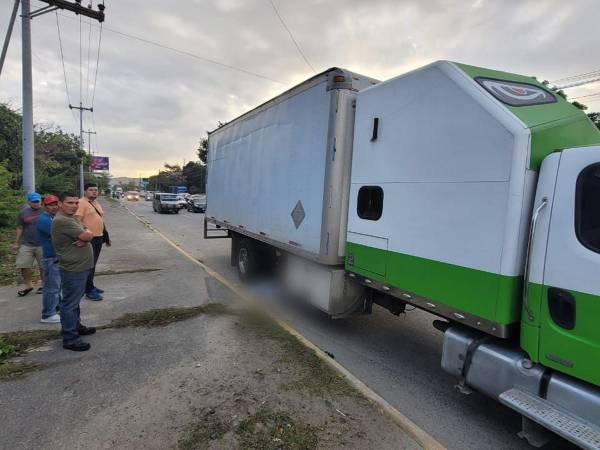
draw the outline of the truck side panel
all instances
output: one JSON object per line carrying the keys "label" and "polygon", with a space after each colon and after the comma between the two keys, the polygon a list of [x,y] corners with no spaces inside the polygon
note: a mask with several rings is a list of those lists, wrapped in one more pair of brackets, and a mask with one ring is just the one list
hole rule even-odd
{"label": "truck side panel", "polygon": [[[325,155],[327,147],[330,117],[330,94],[325,81],[265,110],[226,127],[211,134],[209,142],[207,197],[207,216],[239,226],[258,235],[263,233],[271,239],[288,244],[292,241],[304,250],[319,254],[321,242],[321,225],[326,162]],[[292,216],[293,209],[298,206],[300,220],[297,228]]]}

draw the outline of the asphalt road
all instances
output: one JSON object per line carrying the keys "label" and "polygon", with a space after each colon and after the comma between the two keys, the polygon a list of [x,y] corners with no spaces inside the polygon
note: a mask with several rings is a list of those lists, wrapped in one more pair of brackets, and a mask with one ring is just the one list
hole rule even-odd
{"label": "asphalt road", "polygon": [[[397,317],[375,306],[372,315],[333,320],[313,308],[284,307],[287,321],[316,345],[334,355],[335,359],[391,404],[451,450],[516,449],[532,449],[516,435],[520,430],[520,416],[497,402],[477,393],[465,396],[454,389],[456,380],[440,368],[443,335],[431,326],[434,316],[419,310],[412,311],[403,316]],[[129,208],[188,252],[234,282],[238,282],[236,271],[229,264],[230,239],[203,240],[203,214],[195,214],[182,210],[178,215],[153,213],[151,202],[142,200],[138,202],[125,202]],[[570,449],[574,447],[558,438],[544,449]]]}

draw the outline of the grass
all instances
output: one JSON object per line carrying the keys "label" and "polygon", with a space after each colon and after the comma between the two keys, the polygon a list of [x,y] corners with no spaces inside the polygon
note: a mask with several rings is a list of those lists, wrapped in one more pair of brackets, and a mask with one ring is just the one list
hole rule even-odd
{"label": "grass", "polygon": [[239,424],[236,428],[235,433],[237,437],[241,448],[251,450],[274,450],[278,449],[291,450],[311,450],[317,448],[318,441],[317,428],[306,424],[295,422],[289,415],[282,412],[277,412],[266,409],[262,409]]}
{"label": "grass", "polygon": [[300,374],[282,387],[291,390],[301,388],[319,394],[328,393],[336,395],[357,396],[358,392],[337,372],[318,357],[315,352],[305,346],[297,339],[264,314],[255,312],[251,312],[244,316],[238,325],[241,330],[261,338],[275,341],[281,345],[283,355],[277,360],[276,364],[300,368]]}
{"label": "grass", "polygon": [[210,442],[221,439],[227,433],[233,429],[235,435],[238,442],[238,447],[245,450],[312,450],[317,448],[318,442],[318,428],[294,421],[291,416],[285,413],[264,408],[245,419],[233,428],[231,424],[223,421],[212,411],[208,413],[198,422],[194,424],[178,443],[179,450],[189,450],[210,448]]}
{"label": "grass", "polygon": [[221,421],[214,413],[214,411],[211,413],[207,413],[202,420],[194,424],[185,435],[185,436],[178,441],[178,446],[180,450],[188,450],[203,449],[207,448],[210,441],[220,439],[230,430],[230,425]]}
{"label": "grass", "polygon": [[227,308],[224,305],[215,303],[193,307],[179,307],[156,309],[135,313],[128,313],[114,320],[109,324],[99,328],[148,327],[162,327],[178,321],[186,320],[203,314],[214,316],[224,314]]}
{"label": "grass", "polygon": [[45,366],[41,364],[32,362],[11,361],[11,358],[18,356],[29,349],[35,347],[42,345],[50,340],[59,338],[60,334],[56,331],[42,330],[33,330],[8,333],[0,335],[0,381],[7,381],[12,380],[26,376],[29,372],[40,370]]}
{"label": "grass", "polygon": [[41,364],[30,362],[21,362],[8,361],[4,362],[0,362],[0,381],[8,381],[13,380],[27,376],[31,372],[43,369],[45,367]]}
{"label": "grass", "polygon": [[113,270],[99,271],[95,272],[95,276],[108,276],[125,274],[140,273],[159,271],[163,269],[157,268],[139,268],[141,269],[119,270]]}

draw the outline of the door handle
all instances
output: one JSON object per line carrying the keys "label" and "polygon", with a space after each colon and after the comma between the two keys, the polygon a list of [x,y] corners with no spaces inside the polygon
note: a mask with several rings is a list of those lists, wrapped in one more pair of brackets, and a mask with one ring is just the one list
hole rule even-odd
{"label": "door handle", "polygon": [[574,296],[570,292],[557,288],[552,287],[548,289],[548,304],[551,318],[560,327],[570,330],[575,327],[576,319],[576,301]]}

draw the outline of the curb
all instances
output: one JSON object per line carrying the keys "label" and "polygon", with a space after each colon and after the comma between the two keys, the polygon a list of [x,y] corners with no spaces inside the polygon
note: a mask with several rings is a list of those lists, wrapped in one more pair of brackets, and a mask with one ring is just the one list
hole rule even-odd
{"label": "curb", "polygon": [[[272,319],[287,332],[295,337],[306,347],[312,350],[324,362],[339,373],[356,389],[364,396],[381,408],[381,411],[385,414],[420,445],[427,450],[447,450],[444,446],[385,400],[352,374],[340,364],[296,330],[284,321],[273,315],[269,314]],[[254,298],[238,285],[232,283],[219,273],[204,263],[199,261],[173,241],[140,217],[126,205],[120,204],[132,215],[145,226],[157,234],[175,249],[192,262],[201,268],[209,275],[220,282],[245,301],[254,304],[259,304]]]}

